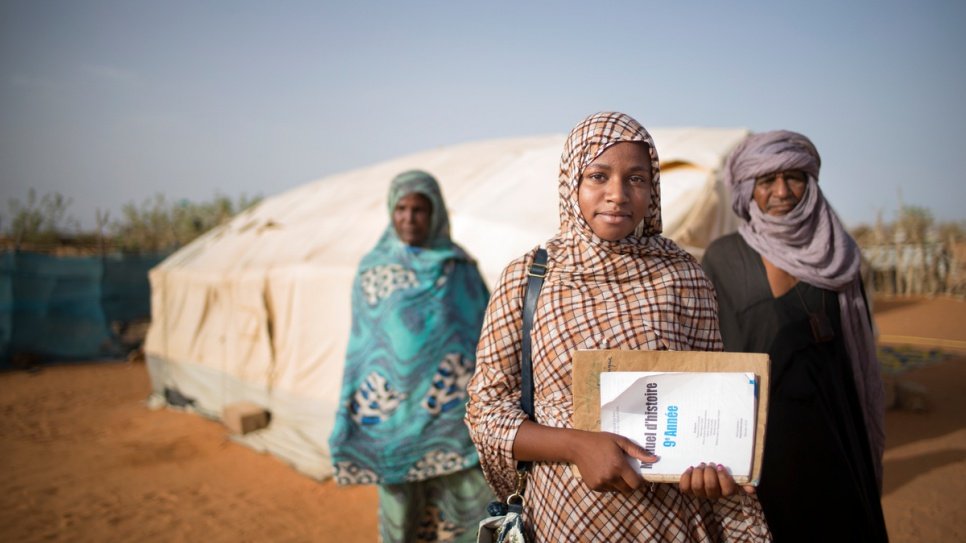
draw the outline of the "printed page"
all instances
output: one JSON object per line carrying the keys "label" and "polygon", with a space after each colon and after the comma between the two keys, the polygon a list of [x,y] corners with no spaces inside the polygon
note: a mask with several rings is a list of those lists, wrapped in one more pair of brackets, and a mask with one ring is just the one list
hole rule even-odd
{"label": "printed page", "polygon": [[651,464],[639,463],[642,475],[679,475],[690,466],[711,462],[723,465],[737,478],[750,476],[755,442],[755,375],[751,373],[703,373],[601,372],[600,376],[601,430],[626,436],[660,457],[658,462]]}

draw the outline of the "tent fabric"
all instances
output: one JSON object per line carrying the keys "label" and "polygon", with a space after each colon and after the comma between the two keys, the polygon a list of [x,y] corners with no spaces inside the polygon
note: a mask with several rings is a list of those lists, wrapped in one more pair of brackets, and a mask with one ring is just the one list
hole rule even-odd
{"label": "tent fabric", "polygon": [[[552,236],[558,230],[557,172],[565,135],[554,135],[467,143],[422,152],[317,180],[265,200],[168,257],[150,272],[152,320],[145,346],[154,392],[158,395],[171,388],[194,400],[197,411],[218,419],[226,405],[241,400],[256,402],[272,411],[268,428],[236,438],[256,449],[273,453],[304,473],[320,480],[332,475],[326,441],[334,423],[350,322],[351,281],[360,258],[375,245],[386,224],[385,195],[391,178],[405,170],[421,168],[438,178],[449,210],[453,239],[476,258],[487,285],[492,286],[508,262]],[[730,209],[730,196],[716,175],[727,153],[750,133],[743,129],[678,128],[652,130],[662,164],[662,208],[665,234],[698,256],[712,239],[736,229],[737,221]]]}

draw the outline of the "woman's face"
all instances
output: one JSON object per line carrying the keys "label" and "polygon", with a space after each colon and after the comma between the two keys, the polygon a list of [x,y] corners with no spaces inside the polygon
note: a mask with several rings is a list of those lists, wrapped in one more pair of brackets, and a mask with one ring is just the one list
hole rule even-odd
{"label": "woman's face", "polygon": [[753,199],[763,213],[774,216],[784,215],[793,210],[801,200],[807,186],[807,176],[804,172],[797,170],[787,170],[789,171],[776,172],[756,178],[753,193]]}
{"label": "woman's face", "polygon": [[411,193],[399,199],[393,211],[392,219],[395,230],[401,241],[411,246],[422,247],[427,241],[430,233],[432,209],[431,201],[421,193]]}
{"label": "woman's face", "polygon": [[578,203],[583,217],[597,236],[607,241],[617,241],[633,233],[636,227],[645,217],[650,204],[652,175],[651,161],[646,144],[635,142],[622,142],[610,146],[582,172],[578,188]]}

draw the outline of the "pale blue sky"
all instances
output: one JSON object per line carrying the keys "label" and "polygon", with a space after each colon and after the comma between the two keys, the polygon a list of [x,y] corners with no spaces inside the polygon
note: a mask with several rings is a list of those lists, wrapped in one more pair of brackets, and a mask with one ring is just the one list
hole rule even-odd
{"label": "pale blue sky", "polygon": [[117,217],[121,204],[163,194],[170,199],[208,200],[216,194],[270,196],[319,177],[426,149],[474,140],[565,132],[585,115],[603,109],[631,113],[648,127],[702,126],[797,130],[812,138],[823,156],[822,189],[848,225],[894,218],[900,190],[905,203],[928,207],[941,220],[966,220],[966,182],[959,179],[966,126],[966,3],[959,1],[660,2],[458,1],[339,2],[0,0],[0,216],[7,217],[7,199],[25,197],[29,186],[41,193],[58,191],[73,199],[71,214],[89,227],[99,206]]}

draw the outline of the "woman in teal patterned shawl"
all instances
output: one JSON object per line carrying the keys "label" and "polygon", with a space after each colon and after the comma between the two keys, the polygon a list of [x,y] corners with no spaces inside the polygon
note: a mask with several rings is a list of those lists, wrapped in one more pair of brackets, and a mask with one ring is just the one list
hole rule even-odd
{"label": "woman in teal patterned shawl", "polygon": [[391,183],[388,200],[389,224],[376,246],[361,260],[352,289],[352,322],[338,413],[329,441],[336,480],[339,484],[379,484],[381,541],[475,541],[477,525],[492,497],[479,469],[477,453],[464,424],[466,385],[474,370],[476,347],[489,294],[474,260],[450,239],[447,213],[437,181],[426,172],[415,170],[399,174]]}

